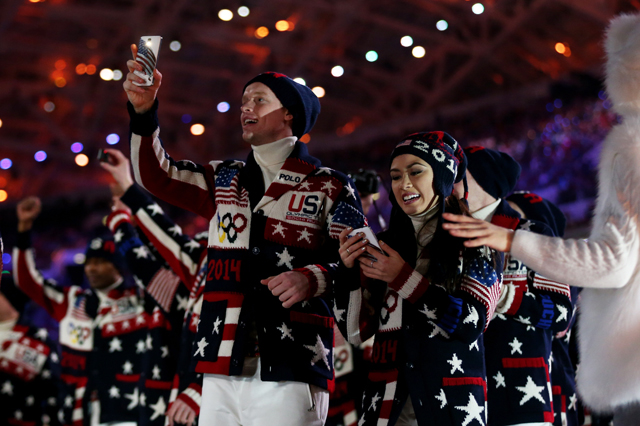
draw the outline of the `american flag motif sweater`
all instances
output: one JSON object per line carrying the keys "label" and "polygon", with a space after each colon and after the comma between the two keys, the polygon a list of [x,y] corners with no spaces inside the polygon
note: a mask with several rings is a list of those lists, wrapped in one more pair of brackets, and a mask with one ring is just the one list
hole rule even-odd
{"label": "american flag motif sweater", "polygon": [[[129,103],[131,122],[131,158],[137,183],[159,198],[203,216],[210,221],[206,281],[194,356],[196,372],[229,375],[241,375],[246,350],[245,345],[249,325],[255,321],[259,343],[262,381],[300,381],[331,390],[334,383],[332,352],[334,319],[327,302],[321,296],[325,295],[338,259],[338,234],[348,226],[359,227],[365,223],[357,193],[353,185],[345,175],[320,165],[319,161],[308,154],[306,145],[298,142],[269,187],[264,190],[261,171],[251,153],[246,161],[214,161],[205,165],[173,160],[165,151],[159,138],[157,103],[147,114],[137,115]],[[305,301],[287,310],[259,280],[294,270],[306,275],[312,285]]]}
{"label": "american flag motif sweater", "polygon": [[194,344],[199,319],[206,274],[207,255],[206,244],[206,236],[197,235],[194,240],[183,234],[182,229],[166,215],[155,201],[134,183],[120,199],[131,209],[139,228],[178,277],[188,293],[188,298],[181,291],[176,293],[179,310],[184,312],[181,328],[177,370],[173,382],[170,403],[178,399],[190,406],[198,414],[201,403],[202,374],[194,372],[191,367]]}
{"label": "american flag motif sweater", "polygon": [[[390,284],[359,277],[359,268],[346,269],[342,264],[334,286],[335,315],[340,329],[351,343],[358,344],[375,334],[372,358],[372,366],[362,400],[362,415],[358,425],[394,425],[409,396],[419,424],[456,425],[486,425],[486,377],[484,365],[484,348],[482,335],[495,309],[501,286],[502,258],[494,258],[490,250],[482,250],[483,255],[472,259],[463,275],[461,288],[452,294],[414,270],[415,259],[408,261],[396,279]],[[380,234],[379,238],[396,250],[404,244],[416,244],[413,235],[403,239],[387,231]],[[425,248],[426,252],[438,249],[431,244]]]}
{"label": "american flag motif sweater", "polygon": [[[568,330],[573,314],[573,308],[569,286],[548,279],[531,270],[515,258],[507,256],[505,262],[503,286],[500,303],[496,314],[485,334],[485,353],[488,383],[489,423],[497,426],[541,422],[554,423],[553,391],[550,375],[551,343],[553,335]],[[518,213],[504,201],[499,204],[491,223],[511,229],[524,229],[546,235],[552,235],[551,229],[543,223],[521,219]]]}
{"label": "american flag motif sweater", "polygon": [[[144,396],[144,404],[139,404],[140,418],[138,425],[162,426],[165,422],[165,413],[168,406],[174,377],[177,367],[183,317],[189,295],[188,289],[180,283],[180,278],[169,269],[165,268],[161,259],[157,259],[140,239],[132,223],[127,211],[114,211],[108,216],[107,225],[113,233],[118,251],[126,259],[128,267],[136,283],[145,293],[145,310],[150,319],[146,339],[136,343],[135,352],[142,354],[143,364],[139,390]],[[133,351],[134,347],[127,349]]]}
{"label": "american flag motif sweater", "polygon": [[13,272],[16,285],[33,300],[41,306],[60,324],[59,331],[61,349],[62,409],[63,425],[80,426],[89,424],[89,408],[94,392],[101,406],[100,422],[137,422],[139,417],[138,408],[141,396],[138,384],[142,371],[142,354],[133,350],[140,341],[147,341],[147,324],[151,319],[145,311],[141,292],[134,288],[127,288],[123,283],[105,294],[75,286],[65,287],[59,285],[52,279],[45,279],[35,265],[30,232],[18,233],[17,245],[13,253]]}
{"label": "american flag motif sweater", "polygon": [[39,329],[18,323],[8,333],[0,348],[0,424],[16,426],[35,426],[48,425],[53,426],[60,425],[58,418],[58,397],[60,389],[60,361],[56,345],[48,336],[47,330],[43,328]]}

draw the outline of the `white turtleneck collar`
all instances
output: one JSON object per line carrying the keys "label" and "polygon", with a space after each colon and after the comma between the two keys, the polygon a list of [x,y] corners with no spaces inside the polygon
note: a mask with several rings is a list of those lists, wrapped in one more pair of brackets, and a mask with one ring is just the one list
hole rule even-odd
{"label": "white turtleneck collar", "polygon": [[436,205],[424,212],[419,214],[409,216],[413,224],[417,247],[417,259],[416,270],[422,274],[426,273],[429,263],[428,259],[422,259],[421,256],[424,249],[433,239],[437,226],[437,214],[440,208],[440,203],[436,203]]}
{"label": "white turtleneck collar", "polygon": [[116,288],[121,285],[124,281],[122,277],[115,282],[111,285],[107,287],[100,289],[95,289],[97,295],[99,296],[100,300],[108,299],[108,295],[110,291]]}
{"label": "white turtleneck collar", "polygon": [[487,221],[491,221],[493,215],[500,203],[501,203],[502,199],[499,199],[494,202],[486,206],[471,213],[471,216],[474,218],[483,220]]}
{"label": "white turtleneck collar", "polygon": [[298,137],[290,136],[268,144],[256,146],[252,145],[254,157],[262,172],[264,180],[265,191],[273,181],[284,163],[294,149]]}

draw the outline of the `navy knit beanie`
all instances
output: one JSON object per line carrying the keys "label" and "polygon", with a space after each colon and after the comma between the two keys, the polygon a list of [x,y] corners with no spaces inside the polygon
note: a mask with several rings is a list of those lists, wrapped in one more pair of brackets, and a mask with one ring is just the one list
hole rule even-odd
{"label": "navy knit beanie", "polygon": [[116,249],[115,241],[109,237],[98,237],[90,241],[85,253],[85,261],[91,258],[101,258],[110,262],[122,273],[125,269],[125,260]]}
{"label": "navy knit beanie", "polygon": [[445,198],[452,194],[454,183],[460,182],[464,178],[467,165],[467,160],[465,154],[460,146],[455,139],[445,132],[440,131],[424,132],[411,134],[395,147],[391,155],[390,164],[397,155],[412,154],[422,159],[432,167],[434,176],[434,187],[437,194],[441,196],[443,203]]}
{"label": "navy knit beanie", "polygon": [[264,84],[271,89],[282,104],[293,116],[292,129],[293,135],[299,138],[311,131],[320,112],[320,102],[316,95],[306,86],[298,83],[286,75],[274,72],[265,72],[253,78],[244,86],[243,91],[252,83],[259,82]]}
{"label": "navy knit beanie", "polygon": [[566,225],[566,217],[556,205],[534,193],[527,191],[518,191],[508,196],[507,200],[515,203],[525,214],[528,219],[536,220],[544,223],[551,228],[556,236],[563,236]]}
{"label": "navy knit beanie", "polygon": [[505,153],[491,149],[478,146],[466,147],[464,151],[468,159],[468,170],[481,188],[496,199],[502,199],[514,189],[519,179],[521,168],[519,164],[509,155]]}

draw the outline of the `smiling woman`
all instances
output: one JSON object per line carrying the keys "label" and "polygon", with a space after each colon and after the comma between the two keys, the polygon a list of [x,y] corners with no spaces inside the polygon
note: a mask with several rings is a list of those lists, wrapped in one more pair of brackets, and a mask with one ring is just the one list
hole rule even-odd
{"label": "smiling woman", "polygon": [[[340,236],[341,270],[335,280],[334,312],[348,312],[338,318],[338,326],[351,343],[358,344],[375,334],[371,371],[363,400],[363,407],[368,407],[359,424],[372,425],[384,419],[397,426],[436,424],[441,425],[467,424],[474,419],[486,425],[484,349],[480,343],[482,334],[493,315],[501,287],[499,275],[501,267],[498,255],[486,248],[469,250],[441,228],[443,211],[467,212],[463,201],[452,194],[454,183],[464,180],[466,168],[466,156],[456,141],[444,131],[410,134],[391,153],[390,170],[392,190],[390,197],[393,206],[389,230],[378,235],[384,255],[373,249],[363,235],[348,236],[351,230],[347,228]],[[380,399],[392,404],[383,409]],[[435,399],[440,403],[422,404]]]}

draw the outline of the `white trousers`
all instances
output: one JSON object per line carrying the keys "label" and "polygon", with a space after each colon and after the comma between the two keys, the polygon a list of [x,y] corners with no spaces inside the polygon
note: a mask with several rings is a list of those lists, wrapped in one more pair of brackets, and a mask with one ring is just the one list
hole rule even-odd
{"label": "white trousers", "polygon": [[329,402],[329,392],[318,387],[299,382],[288,381],[274,382],[263,382],[260,378],[260,369],[259,365],[254,375],[250,377],[205,374],[203,379],[202,398],[199,420],[199,426],[323,426],[326,420]]}

